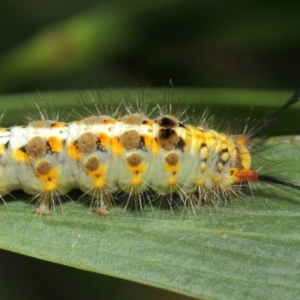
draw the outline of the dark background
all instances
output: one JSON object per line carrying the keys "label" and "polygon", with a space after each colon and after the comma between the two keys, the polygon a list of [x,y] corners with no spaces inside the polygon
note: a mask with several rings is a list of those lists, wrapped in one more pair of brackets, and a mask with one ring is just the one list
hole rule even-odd
{"label": "dark background", "polygon": [[[156,88],[168,85],[171,77],[176,87],[213,87],[264,89],[287,89],[294,90],[299,88],[300,52],[300,24],[299,19],[300,1],[264,1],[210,0],[194,1],[162,0],[158,1],[118,0],[111,1],[79,0],[16,0],[0,2],[0,93],[24,93],[38,90],[43,91],[55,90],[118,87],[135,87],[139,85],[149,85]],[[17,299],[21,294],[22,299],[84,298],[95,299],[158,299],[174,297],[167,293],[133,284],[103,276],[56,265],[6,252],[0,251],[1,276],[0,283],[1,295],[5,295],[5,299]]]}
{"label": "dark background", "polygon": [[122,87],[134,87],[139,84],[143,84],[158,87],[167,85],[171,77],[176,87],[215,87],[277,89],[295,89],[299,87],[300,47],[300,32],[299,19],[300,3],[296,1],[256,1],[218,0],[186,1],[170,0],[150,1],[124,0],[104,1],[88,0],[84,1],[68,0],[61,1],[55,0],[42,1],[34,0],[13,0],[0,3],[1,16],[0,21],[0,93],[68,89]]}

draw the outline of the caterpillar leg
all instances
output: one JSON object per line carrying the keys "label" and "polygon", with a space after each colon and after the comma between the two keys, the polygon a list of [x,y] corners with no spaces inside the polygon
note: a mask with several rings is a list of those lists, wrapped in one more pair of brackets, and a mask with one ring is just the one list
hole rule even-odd
{"label": "caterpillar leg", "polygon": [[107,196],[103,196],[101,192],[100,193],[100,194],[97,198],[97,195],[93,197],[92,202],[93,212],[101,216],[107,216],[111,214],[111,211],[107,208],[111,207],[111,201],[109,197]]}
{"label": "caterpillar leg", "polygon": [[39,197],[38,201],[39,203],[38,207],[34,210],[35,213],[39,215],[43,215],[43,216],[51,214],[51,206],[53,206],[54,202],[53,196],[51,193],[47,192],[43,192]]}
{"label": "caterpillar leg", "polygon": [[100,205],[102,206],[95,207],[93,210],[95,213],[101,216],[107,216],[111,214],[111,213],[107,208],[109,207],[105,205]]}

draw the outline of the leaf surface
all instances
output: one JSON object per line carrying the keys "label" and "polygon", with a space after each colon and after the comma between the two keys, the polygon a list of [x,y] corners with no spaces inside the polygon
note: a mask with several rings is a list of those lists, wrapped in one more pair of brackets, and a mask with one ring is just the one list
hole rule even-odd
{"label": "leaf surface", "polygon": [[[113,214],[108,217],[99,217],[89,212],[88,206],[78,201],[81,193],[75,190],[70,195],[74,201],[65,203],[50,216],[40,217],[33,214],[34,205],[23,200],[30,198],[22,192],[14,194],[18,199],[7,201],[7,205],[1,205],[0,224],[0,248],[81,269],[109,275],[157,287],[198,298],[230,299],[234,298],[257,299],[261,298],[294,299],[300,296],[300,191],[263,184],[252,185],[252,194],[241,196],[226,205],[197,207],[195,212],[190,208],[179,207],[170,212],[148,207],[140,212],[125,211],[119,206],[113,207]],[[300,144],[297,135],[281,138],[271,138],[264,145],[265,150],[254,156],[254,168],[263,167],[261,173],[274,174],[300,184]],[[214,100],[217,94],[225,94],[220,107],[230,98],[235,107],[239,95],[251,101],[264,98],[270,101],[269,108],[275,107],[270,99],[279,98],[284,101],[290,93],[283,93],[257,92],[203,90],[187,90],[187,103],[194,105],[197,99],[203,98],[208,92]],[[7,104],[12,105],[11,110],[19,108],[21,104],[17,101],[7,101],[15,96],[4,97],[0,99],[1,108]],[[53,93],[54,98],[66,99],[63,105],[74,103],[70,94]],[[241,101],[240,106],[245,111],[249,105]],[[294,113],[300,110],[297,108],[288,110]]]}

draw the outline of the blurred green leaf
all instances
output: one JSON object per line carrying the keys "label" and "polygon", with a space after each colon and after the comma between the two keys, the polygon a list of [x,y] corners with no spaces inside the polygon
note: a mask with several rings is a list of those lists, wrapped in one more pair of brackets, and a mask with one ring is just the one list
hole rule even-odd
{"label": "blurred green leaf", "polygon": [[[3,44],[13,36],[15,47],[4,50],[0,57],[0,92],[11,91],[60,88],[87,87],[97,84],[104,87],[108,85],[119,86],[125,84],[131,85],[143,80],[159,86],[171,77],[177,81],[177,85],[200,86],[265,87],[279,88],[299,85],[297,77],[299,67],[297,58],[300,44],[298,14],[300,7],[298,2],[287,3],[280,1],[265,2],[255,4],[251,1],[240,2],[235,0],[219,1],[191,1],[167,0],[143,2],[135,0],[116,1],[102,1],[97,5],[88,8],[77,14],[65,13],[65,18],[58,23],[56,18],[49,18],[44,26],[33,18],[34,15],[47,14],[47,8],[36,6],[28,0],[21,4],[26,6],[26,11],[22,17],[17,16],[13,6],[2,19],[4,34],[0,40]],[[55,10],[61,13],[61,5],[55,1],[50,1],[48,10],[56,17]],[[29,18],[31,23],[31,30],[25,30]]]}
{"label": "blurred green leaf", "polygon": [[[260,299],[264,298],[285,299],[297,299],[300,295],[299,277],[300,273],[300,209],[299,192],[285,188],[259,184],[253,187],[253,196],[243,196],[226,205],[198,207],[195,214],[188,208],[175,208],[174,212],[155,209],[146,209],[141,212],[124,212],[121,207],[114,207],[114,213],[108,217],[99,217],[89,212],[88,206],[76,201],[81,194],[76,192],[71,194],[74,203],[63,203],[63,211],[58,209],[49,217],[38,217],[32,213],[34,206],[23,201],[29,197],[23,194],[16,194],[19,200],[10,201],[1,207],[0,222],[0,248],[73,267],[138,282],[195,297],[222,299]],[[300,143],[296,136],[280,138],[272,138],[267,141],[266,148],[254,162],[255,168],[264,166],[261,172],[274,173],[295,182],[300,182]],[[278,97],[282,102],[290,96],[285,92],[280,93],[219,90],[187,90],[187,103],[194,104],[201,98],[211,101],[220,96],[220,108],[231,98],[231,106],[240,106],[241,110],[248,112],[249,102],[236,99],[246,99],[253,103],[265,101],[270,108],[274,107],[273,99]],[[53,93],[53,99],[59,98],[61,104],[72,103],[72,95]],[[7,103],[19,109],[20,105],[17,101],[8,101],[16,96],[4,97],[0,99],[1,108]],[[152,95],[159,102],[164,91],[155,90]],[[299,104],[295,109],[290,108],[287,112],[298,111]],[[131,91],[133,99],[138,91]],[[120,90],[113,95],[119,97]],[[25,99],[35,96],[24,95]]]}

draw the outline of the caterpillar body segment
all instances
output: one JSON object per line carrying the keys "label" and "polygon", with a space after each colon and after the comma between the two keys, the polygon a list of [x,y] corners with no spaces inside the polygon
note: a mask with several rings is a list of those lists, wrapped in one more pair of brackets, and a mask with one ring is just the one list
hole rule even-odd
{"label": "caterpillar body segment", "polygon": [[133,199],[145,197],[150,201],[169,195],[178,195],[182,202],[197,204],[219,201],[223,197],[230,197],[235,194],[236,185],[251,181],[259,181],[259,175],[251,169],[251,158],[247,145],[247,137],[243,135],[229,136],[210,129],[183,124],[172,115],[163,115],[151,120],[139,112],[116,119],[103,115],[90,117],[69,123],[46,120],[30,122],[27,126],[17,126],[0,130],[0,195],[2,196],[14,190],[21,189],[36,198],[39,204],[36,210],[36,214],[47,215],[55,205],[55,201],[75,188],[79,188],[85,195],[91,195],[94,211],[100,215],[108,215],[115,195],[120,193],[125,194],[128,203]]}
{"label": "caterpillar body segment", "polygon": [[[19,127],[12,127],[7,130],[10,134],[10,136],[6,143],[7,150],[6,159],[11,173],[15,174],[15,177],[7,177],[18,184],[18,189],[22,189],[27,193],[33,195],[38,199],[39,207],[35,210],[39,214],[45,215],[50,213],[50,208],[54,206],[55,202],[60,196],[66,194],[75,187],[75,181],[67,160],[66,162],[65,143],[68,133],[68,127],[66,123],[47,120],[47,121],[30,122],[27,126]],[[10,192],[16,188],[5,189],[5,192]]]}

